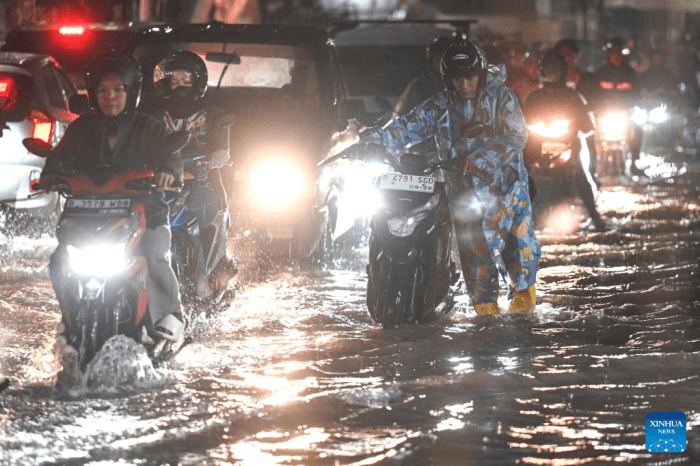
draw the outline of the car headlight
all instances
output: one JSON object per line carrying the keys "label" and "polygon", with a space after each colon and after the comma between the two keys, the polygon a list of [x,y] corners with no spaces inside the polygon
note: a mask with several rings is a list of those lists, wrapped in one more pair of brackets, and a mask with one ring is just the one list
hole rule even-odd
{"label": "car headlight", "polygon": [[277,160],[267,162],[257,167],[251,179],[252,183],[252,188],[255,198],[261,207],[273,210],[282,210],[298,201],[303,192],[304,184],[304,176],[302,170],[296,165],[285,160]]}
{"label": "car headlight", "polygon": [[124,244],[109,244],[105,245],[92,245],[81,249],[71,245],[67,246],[70,267],[77,273],[82,275],[100,277],[106,277],[117,275],[125,270],[127,264],[126,255],[126,248]]}
{"label": "car headlight", "polygon": [[427,203],[413,210],[404,216],[390,218],[387,222],[389,230],[393,235],[401,237],[411,236],[418,225],[427,215],[429,211],[436,208],[440,199],[440,194],[438,193],[431,197]]}

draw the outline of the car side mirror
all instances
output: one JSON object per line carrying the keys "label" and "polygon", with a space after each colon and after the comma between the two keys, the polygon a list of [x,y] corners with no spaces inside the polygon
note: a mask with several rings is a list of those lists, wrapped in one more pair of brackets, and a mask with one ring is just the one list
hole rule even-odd
{"label": "car side mirror", "polygon": [[40,139],[36,138],[25,138],[22,142],[26,149],[30,152],[40,157],[44,157],[45,158],[49,156],[53,148],[50,144]]}
{"label": "car side mirror", "polygon": [[71,112],[80,115],[88,112],[90,109],[88,98],[85,94],[75,94],[69,98],[69,108]]}

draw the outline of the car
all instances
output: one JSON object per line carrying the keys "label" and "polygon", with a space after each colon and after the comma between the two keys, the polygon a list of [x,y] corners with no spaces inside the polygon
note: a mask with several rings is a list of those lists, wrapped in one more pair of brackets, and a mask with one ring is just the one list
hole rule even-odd
{"label": "car", "polygon": [[48,55],[55,59],[70,76],[75,86],[80,90],[85,90],[85,72],[90,61],[100,53],[108,50],[129,53],[133,50],[141,33],[148,28],[151,24],[128,24],[99,23],[95,24],[68,24],[57,27],[48,28],[35,26],[29,26],[10,29],[0,50],[5,51],[32,53]]}
{"label": "car", "polygon": [[426,48],[435,38],[444,37],[468,36],[469,26],[474,20],[436,21],[365,21],[337,23],[331,28],[338,51],[344,76],[348,84],[351,98],[360,99],[364,102],[367,120],[361,123],[368,125],[383,123],[390,118],[397,101],[411,80],[426,73]]}
{"label": "car", "polygon": [[336,49],[329,33],[325,30],[296,26],[211,24],[179,24],[151,27],[141,36],[133,54],[141,62],[144,74],[144,102],[154,93],[153,71],[160,59],[177,50],[188,50],[196,53],[205,61],[208,71],[208,89],[205,97],[225,111],[236,115],[236,123],[229,129],[232,166],[222,170],[233,221],[231,232],[235,238],[257,238],[266,249],[283,253],[297,260],[322,256],[328,221],[328,205],[331,188],[320,178],[317,163],[325,157],[333,135],[345,128],[348,120],[361,110],[357,101],[350,100],[341,72]]}
{"label": "car", "polygon": [[29,153],[22,143],[24,138],[34,137],[54,145],[61,139],[66,127],[78,116],[69,110],[69,99],[78,92],[65,72],[54,59],[46,55],[8,52],[0,52],[0,172],[0,203],[5,214],[6,226],[8,217],[27,215],[34,217],[44,217],[58,212],[60,208],[59,197],[55,194],[38,194],[31,184],[38,180],[46,160]]}

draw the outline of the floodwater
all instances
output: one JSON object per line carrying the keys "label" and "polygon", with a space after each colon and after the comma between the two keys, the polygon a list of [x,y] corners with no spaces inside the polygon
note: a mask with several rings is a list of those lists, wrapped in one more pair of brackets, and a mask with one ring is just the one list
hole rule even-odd
{"label": "floodwater", "polygon": [[[106,353],[114,352],[88,382],[59,383],[55,339],[59,313],[47,277],[46,264],[54,239],[3,238],[0,280],[0,374],[10,378],[10,387],[0,394],[0,465],[509,465],[700,465],[700,170],[690,161],[647,158],[650,177],[603,188],[598,203],[612,229],[599,234],[575,226],[574,231],[540,230],[543,256],[537,283],[540,301],[532,316],[476,316],[459,290],[455,311],[433,324],[385,330],[374,326],[365,309],[365,275],[362,261],[332,270],[315,272],[281,269],[244,284],[230,308],[195,321],[191,342],[172,360],[156,368],[127,342],[118,341]],[[651,411],[679,411],[687,416],[687,448],[682,452],[648,452],[645,445],[645,416]],[[128,376],[108,369],[120,363],[136,369]]]}

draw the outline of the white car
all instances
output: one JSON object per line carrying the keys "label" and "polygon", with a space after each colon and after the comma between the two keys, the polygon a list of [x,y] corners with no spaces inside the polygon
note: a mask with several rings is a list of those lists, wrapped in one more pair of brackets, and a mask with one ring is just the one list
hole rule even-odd
{"label": "white car", "polygon": [[9,52],[0,52],[0,207],[6,219],[21,214],[28,214],[33,217],[44,217],[58,211],[60,205],[57,193],[45,194],[36,193],[31,184],[38,180],[46,160],[29,153],[22,143],[23,139],[33,137],[41,139],[54,145],[60,140],[68,124],[79,116],[69,111],[69,99],[77,92],[67,75],[54,59],[45,55]]}

